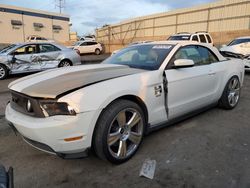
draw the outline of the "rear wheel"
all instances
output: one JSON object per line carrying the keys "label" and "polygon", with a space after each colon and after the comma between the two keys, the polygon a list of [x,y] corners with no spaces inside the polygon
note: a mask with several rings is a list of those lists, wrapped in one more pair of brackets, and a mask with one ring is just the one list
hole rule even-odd
{"label": "rear wheel", "polygon": [[220,106],[223,108],[228,109],[232,109],[238,104],[240,96],[240,82],[237,76],[233,76],[227,83],[227,84],[224,90],[221,98],[219,102]]}
{"label": "rear wheel", "polygon": [[96,49],[95,52],[96,55],[100,55],[101,53],[100,49]]}
{"label": "rear wheel", "polygon": [[125,100],[117,100],[106,109],[99,119],[96,128],[93,139],[93,143],[96,154],[101,158],[109,161],[116,164],[119,164],[124,162],[131,158],[137,151],[142,141],[144,133],[145,125],[145,120],[143,112],[139,106],[135,103],[131,101]]}
{"label": "rear wheel", "polygon": [[72,63],[68,60],[63,60],[59,63],[58,67],[65,67],[72,66]]}
{"label": "rear wheel", "polygon": [[1,64],[0,65],[0,80],[1,80],[5,79],[8,75],[8,69],[6,68],[7,67]]}

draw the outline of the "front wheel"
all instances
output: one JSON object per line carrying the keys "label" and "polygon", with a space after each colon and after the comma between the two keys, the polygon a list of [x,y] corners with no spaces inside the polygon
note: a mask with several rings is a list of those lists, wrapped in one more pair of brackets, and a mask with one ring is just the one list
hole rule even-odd
{"label": "front wheel", "polygon": [[227,109],[232,109],[238,104],[240,96],[240,82],[237,76],[233,76],[227,83],[227,85],[226,85],[221,98],[219,102],[219,104],[222,108]]}
{"label": "front wheel", "polygon": [[5,79],[8,75],[8,70],[4,65],[0,64],[0,80],[1,80]]}
{"label": "front wheel", "polygon": [[118,164],[125,162],[129,159],[135,154],[139,147],[142,141],[144,133],[145,125],[145,120],[143,112],[139,106],[135,103],[131,101],[125,100],[117,100],[108,107],[102,114],[98,121],[94,135],[93,139],[93,143],[96,154],[102,159],[107,160],[113,163]]}

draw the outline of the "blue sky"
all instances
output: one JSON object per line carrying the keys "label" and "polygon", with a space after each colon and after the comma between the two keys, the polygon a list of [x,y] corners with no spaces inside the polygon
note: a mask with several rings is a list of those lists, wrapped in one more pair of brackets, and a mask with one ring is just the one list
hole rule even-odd
{"label": "blue sky", "polygon": [[[190,7],[193,6],[211,2],[215,1],[217,0],[125,0],[101,0],[64,0],[65,2],[64,6],[63,13],[70,15],[71,22],[73,23],[71,30],[77,31],[79,35],[85,34],[89,34],[94,33],[95,28],[100,27],[105,24],[110,24],[117,23],[126,19],[146,15],[162,12],[164,12],[178,8]],[[36,9],[55,12],[59,12],[59,10],[56,6],[56,0],[0,0],[0,4],[12,5],[17,6]]]}

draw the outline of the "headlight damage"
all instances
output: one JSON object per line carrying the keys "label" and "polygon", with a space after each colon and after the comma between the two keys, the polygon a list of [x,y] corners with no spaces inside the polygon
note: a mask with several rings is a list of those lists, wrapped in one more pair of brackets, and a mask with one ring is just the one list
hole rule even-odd
{"label": "headlight damage", "polygon": [[41,107],[45,113],[45,116],[49,116],[62,115],[76,115],[76,113],[74,109],[69,105],[67,105],[69,104],[65,102],[49,101],[39,101],[39,102],[41,106]]}
{"label": "headlight damage", "polygon": [[10,102],[13,109],[22,113],[32,116],[40,118],[51,116],[60,115],[76,115],[75,111],[68,103],[64,102],[59,102],[55,99],[48,99],[34,98],[17,92],[11,91],[12,99]]}

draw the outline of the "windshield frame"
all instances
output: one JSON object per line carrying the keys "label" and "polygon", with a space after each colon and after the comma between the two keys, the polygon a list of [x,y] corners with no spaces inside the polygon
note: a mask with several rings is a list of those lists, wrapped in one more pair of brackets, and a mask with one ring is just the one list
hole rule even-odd
{"label": "windshield frame", "polygon": [[18,44],[11,44],[7,46],[0,50],[0,54],[8,53],[10,51],[18,46]]}

